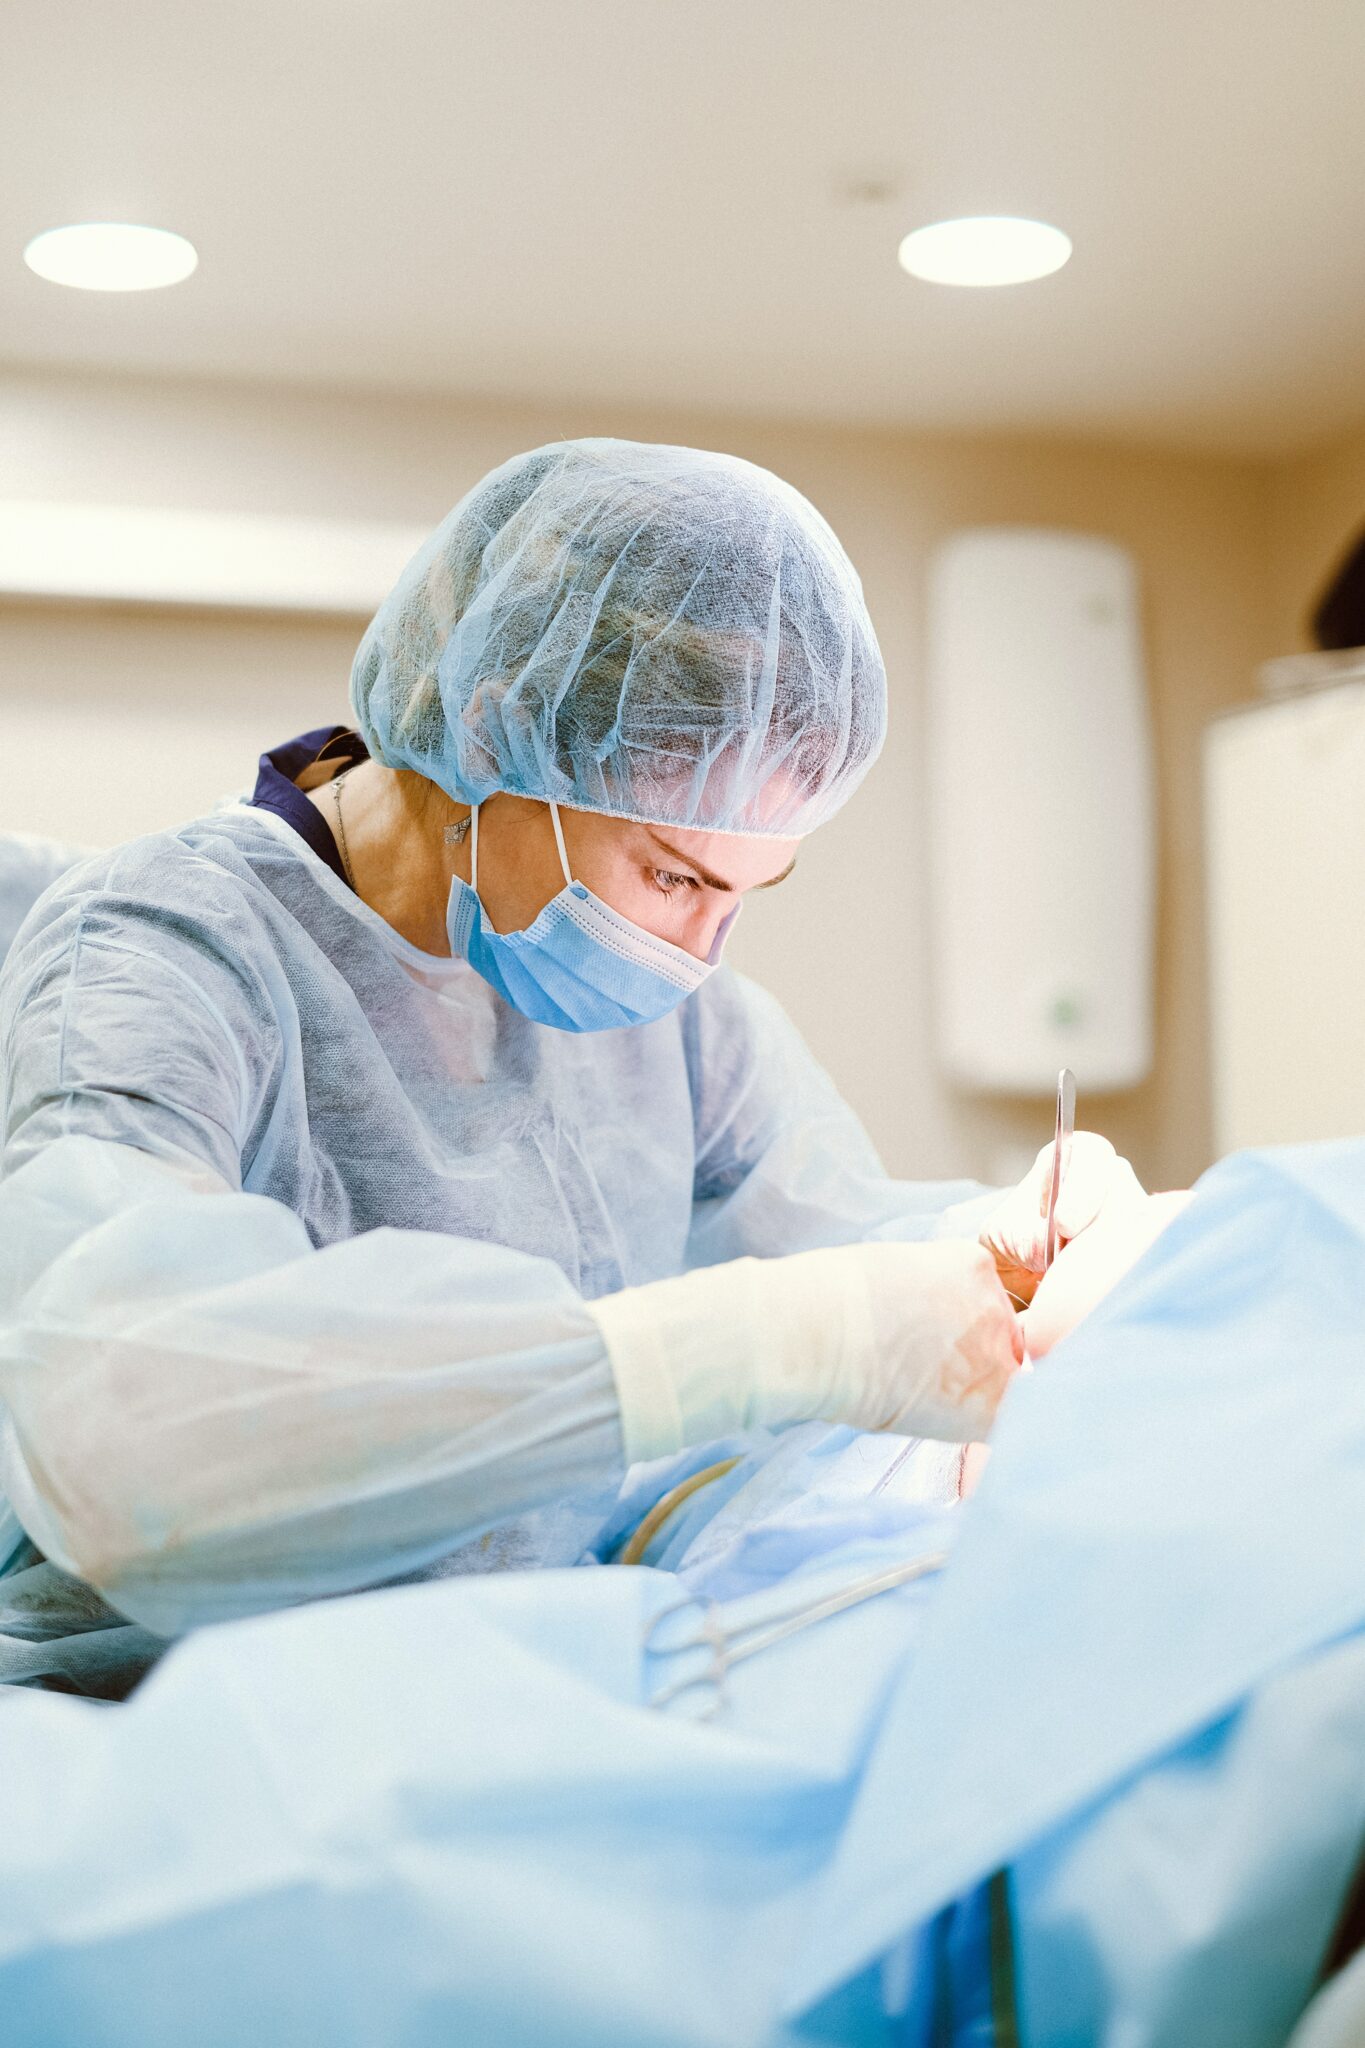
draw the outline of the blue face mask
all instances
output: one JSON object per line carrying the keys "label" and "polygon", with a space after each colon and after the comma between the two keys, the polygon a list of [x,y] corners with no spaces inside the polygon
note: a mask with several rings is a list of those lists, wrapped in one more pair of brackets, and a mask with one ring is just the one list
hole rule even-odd
{"label": "blue face mask", "polygon": [[648,1023],[665,1015],[701,986],[716,966],[739,906],[723,921],[708,960],[702,961],[624,918],[571,877],[557,804],[549,803],[565,884],[527,929],[500,935],[491,928],[478,895],[478,805],[471,813],[471,882],[454,877],[446,915],[451,954],[466,961],[514,1008],[535,1022],[578,1033]]}

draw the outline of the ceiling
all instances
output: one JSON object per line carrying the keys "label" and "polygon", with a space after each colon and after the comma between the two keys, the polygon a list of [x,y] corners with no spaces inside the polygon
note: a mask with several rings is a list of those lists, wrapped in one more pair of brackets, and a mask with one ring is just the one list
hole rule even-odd
{"label": "ceiling", "polygon": [[[1365,6],[1352,0],[580,0],[196,0],[66,0],[43,7],[8,2],[0,19],[0,353],[7,361],[515,397],[659,403],[919,428],[1095,434],[1251,454],[1281,453],[1365,417]],[[1021,212],[1061,224],[1076,244],[1069,268],[1034,285],[974,293],[912,282],[894,264],[900,235],[923,221],[965,212]],[[19,251],[40,228],[95,217],[173,226],[199,246],[200,271],[173,291],[120,298],[66,291],[28,274]],[[860,181],[893,185],[891,197],[849,196]]]}

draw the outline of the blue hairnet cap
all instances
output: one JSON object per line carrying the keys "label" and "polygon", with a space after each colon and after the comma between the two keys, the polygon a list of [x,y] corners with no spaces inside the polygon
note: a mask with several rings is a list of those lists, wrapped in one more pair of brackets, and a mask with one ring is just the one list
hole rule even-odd
{"label": "blue hairnet cap", "polygon": [[591,438],[552,444],[512,459],[475,485],[410,563],[364,635],[352,672],[353,715],[372,753],[391,767],[417,770],[458,801],[476,804],[499,790],[662,825],[793,838],[814,829],[845,801],[878,753],[885,733],[885,671],[857,575],[828,524],[799,493],[766,470],[734,457],[681,447]]}

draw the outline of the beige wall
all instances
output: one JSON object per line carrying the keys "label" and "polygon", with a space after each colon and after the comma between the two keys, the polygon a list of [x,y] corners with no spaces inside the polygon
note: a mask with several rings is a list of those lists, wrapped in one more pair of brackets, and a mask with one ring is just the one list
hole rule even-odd
{"label": "beige wall", "polygon": [[1365,426],[1276,466],[1271,479],[1270,510],[1271,581],[1272,612],[1267,653],[1274,655],[1304,650],[1312,644],[1307,622],[1316,601],[1346,551],[1365,527],[1365,430]]}
{"label": "beige wall", "polygon": [[[929,1030],[919,686],[924,562],[931,546],[957,526],[995,522],[1049,523],[1109,536],[1132,550],[1141,569],[1161,783],[1161,867],[1158,1066],[1149,1083],[1120,1099],[1081,1098],[1086,1119],[1112,1132],[1152,1184],[1183,1183],[1209,1162],[1198,739],[1209,713],[1246,697],[1269,636],[1268,472],[1254,464],[1033,440],[910,437],[634,410],[492,407],[12,376],[0,379],[0,492],[6,495],[434,521],[485,468],[520,448],[563,435],[602,431],[723,446],[783,472],[826,512],[861,570],[889,666],[893,718],[886,756],[858,799],[813,841],[791,882],[751,908],[738,933],[737,958],[778,993],[863,1115],[894,1171],[917,1175],[990,1173],[1049,1134],[1048,1106],[970,1100],[951,1091],[935,1072]],[[257,746],[344,710],[347,668],[357,629],[343,623],[200,617],[0,606],[0,822],[104,837],[144,811],[149,826],[192,811],[246,778]]]}

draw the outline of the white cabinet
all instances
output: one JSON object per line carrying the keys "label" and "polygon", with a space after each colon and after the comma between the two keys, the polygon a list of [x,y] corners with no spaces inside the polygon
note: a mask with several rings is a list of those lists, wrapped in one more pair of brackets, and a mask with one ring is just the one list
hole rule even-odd
{"label": "white cabinet", "polygon": [[1334,681],[1221,718],[1208,729],[1205,754],[1213,1088],[1216,1145],[1220,1153],[1253,1144],[1365,1135],[1365,656],[1355,677],[1331,656],[1273,665],[1268,672],[1324,673]]}

